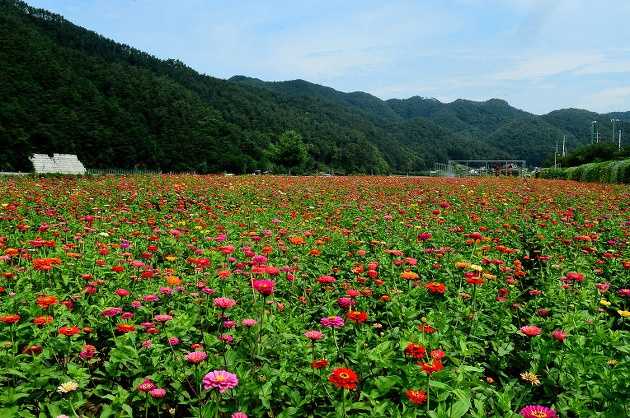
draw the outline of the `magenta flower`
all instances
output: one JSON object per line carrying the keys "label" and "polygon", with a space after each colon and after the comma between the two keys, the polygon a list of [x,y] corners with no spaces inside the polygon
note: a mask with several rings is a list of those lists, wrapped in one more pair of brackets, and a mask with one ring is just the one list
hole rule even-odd
{"label": "magenta flower", "polygon": [[154,317],[155,320],[159,322],[166,322],[171,320],[174,318],[170,315],[164,314],[159,314]]}
{"label": "magenta flower", "polygon": [[252,283],[253,288],[264,296],[268,296],[272,294],[274,292],[275,282],[271,280],[253,280]]}
{"label": "magenta flower", "polygon": [[338,305],[343,309],[346,309],[350,307],[356,303],[352,298],[348,297],[339,297],[337,301]]}
{"label": "magenta flower", "polygon": [[327,317],[321,318],[320,323],[322,326],[330,328],[339,328],[343,327],[344,323],[344,321],[341,317],[337,316],[331,316]]}
{"label": "magenta flower", "polygon": [[177,337],[170,337],[169,339],[168,337],[168,342],[169,346],[175,346],[179,344],[180,343],[180,339]]}
{"label": "magenta flower", "polygon": [[521,409],[520,414],[522,416],[525,418],[556,418],[557,416],[556,412],[552,409],[544,406],[538,405],[528,405]]}
{"label": "magenta flower", "polygon": [[215,298],[213,302],[214,306],[218,307],[222,309],[229,309],[235,306],[237,302],[234,299],[222,297],[218,297],[220,298]]}
{"label": "magenta flower", "polygon": [[122,313],[124,309],[117,307],[109,307],[104,309],[100,314],[104,317],[113,317]]}
{"label": "magenta flower", "polygon": [[249,328],[255,326],[257,322],[255,319],[251,319],[247,318],[249,319],[243,319],[242,321],[242,325]]}
{"label": "magenta flower", "polygon": [[324,335],[322,332],[315,330],[309,330],[304,333],[304,336],[309,339],[313,341],[316,341],[321,339],[325,336]]}
{"label": "magenta flower", "polygon": [[226,390],[234,388],[238,385],[238,379],[236,375],[223,370],[216,370],[209,373],[204,376],[203,381],[204,389],[208,390],[213,389],[218,389],[220,393],[224,393]]}
{"label": "magenta flower", "polygon": [[138,385],[138,390],[141,392],[149,392],[157,387],[151,379],[145,379],[143,382]]}
{"label": "magenta flower", "polygon": [[149,391],[150,396],[157,399],[162,398],[164,398],[166,395],[166,390],[162,388],[156,388]]}
{"label": "magenta flower", "polygon": [[201,351],[195,351],[187,354],[185,357],[188,362],[193,364],[197,364],[202,362],[206,360],[208,356],[205,352]]}
{"label": "magenta flower", "polygon": [[231,418],[248,418],[247,414],[243,413],[245,412],[236,412],[231,415]]}

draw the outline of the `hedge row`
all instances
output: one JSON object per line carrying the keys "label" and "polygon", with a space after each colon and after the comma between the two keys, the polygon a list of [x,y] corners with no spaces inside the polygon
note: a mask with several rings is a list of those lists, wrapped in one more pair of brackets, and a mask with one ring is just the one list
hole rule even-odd
{"label": "hedge row", "polygon": [[622,183],[630,184],[630,158],[625,160],[601,162],[602,163],[591,163],[563,169],[553,169],[555,168],[544,169],[537,173],[537,177],[549,179],[564,179],[591,182]]}

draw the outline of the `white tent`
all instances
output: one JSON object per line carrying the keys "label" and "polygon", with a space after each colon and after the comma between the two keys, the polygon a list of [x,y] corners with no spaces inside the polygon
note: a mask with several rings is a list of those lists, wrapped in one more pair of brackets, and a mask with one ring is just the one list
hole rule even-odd
{"label": "white tent", "polygon": [[34,167],[35,173],[42,174],[47,173],[70,174],[86,174],[86,170],[82,163],[79,160],[76,155],[68,154],[54,154],[51,158],[46,154],[34,154],[30,159]]}

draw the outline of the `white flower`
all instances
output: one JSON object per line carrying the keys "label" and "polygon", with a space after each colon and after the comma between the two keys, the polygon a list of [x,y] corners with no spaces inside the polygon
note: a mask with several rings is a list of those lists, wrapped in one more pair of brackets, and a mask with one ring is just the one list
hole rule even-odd
{"label": "white flower", "polygon": [[62,394],[72,392],[78,389],[79,387],[78,383],[74,381],[71,381],[63,383],[57,387],[57,392]]}

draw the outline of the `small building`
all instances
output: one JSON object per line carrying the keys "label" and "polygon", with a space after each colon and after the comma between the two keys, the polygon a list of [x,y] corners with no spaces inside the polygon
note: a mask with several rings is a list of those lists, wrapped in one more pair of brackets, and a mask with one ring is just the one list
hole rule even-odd
{"label": "small building", "polygon": [[65,174],[84,175],[87,171],[76,155],[70,154],[53,154],[52,157],[46,154],[34,154],[29,158],[33,166],[35,173],[40,174]]}

